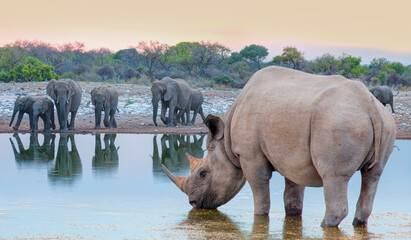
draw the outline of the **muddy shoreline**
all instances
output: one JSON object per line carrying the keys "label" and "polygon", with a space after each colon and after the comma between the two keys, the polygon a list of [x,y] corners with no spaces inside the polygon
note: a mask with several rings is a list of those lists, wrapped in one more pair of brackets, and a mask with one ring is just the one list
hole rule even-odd
{"label": "muddy shoreline", "polygon": [[[158,126],[154,125],[152,120],[151,93],[148,86],[139,86],[128,84],[112,84],[119,92],[119,113],[115,114],[118,128],[114,129],[109,129],[103,128],[100,130],[94,130],[94,112],[90,103],[90,92],[94,87],[107,84],[105,83],[100,83],[80,82],[83,91],[82,102],[77,115],[75,124],[76,130],[67,132],[70,133],[89,134],[96,133],[122,133],[145,134],[205,134],[209,131],[198,115],[194,126],[187,126],[181,125],[171,128],[166,127],[158,117]],[[28,115],[24,116],[18,131],[15,131],[9,124],[12,115],[13,105],[17,95],[45,95],[46,82],[41,82],[37,83],[18,83],[14,84],[4,83],[0,83],[0,133],[30,133],[29,126]],[[234,89],[201,89],[206,102],[203,106],[205,115],[212,114],[220,116],[224,115],[234,101],[240,90]],[[397,125],[397,139],[411,139],[411,91],[402,91],[394,99],[394,105],[396,113],[393,116]],[[40,119],[39,124],[39,129],[42,129],[42,122]],[[51,133],[58,133],[58,125],[56,129]],[[391,111],[388,106],[386,111]],[[56,126],[57,124],[57,115],[56,117]]]}

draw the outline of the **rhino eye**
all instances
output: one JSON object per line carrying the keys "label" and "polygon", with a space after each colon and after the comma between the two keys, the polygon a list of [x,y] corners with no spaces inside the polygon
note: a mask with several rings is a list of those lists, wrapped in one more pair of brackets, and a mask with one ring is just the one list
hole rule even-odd
{"label": "rhino eye", "polygon": [[200,178],[205,178],[207,174],[207,171],[206,170],[202,170],[202,172],[201,170],[199,174]]}

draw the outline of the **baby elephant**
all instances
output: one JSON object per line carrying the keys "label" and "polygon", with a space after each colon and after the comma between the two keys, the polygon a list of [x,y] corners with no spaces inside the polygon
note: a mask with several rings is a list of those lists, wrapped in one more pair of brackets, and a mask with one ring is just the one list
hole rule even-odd
{"label": "baby elephant", "polygon": [[392,113],[395,113],[393,106],[393,94],[391,88],[387,86],[375,86],[369,89],[369,90],[385,107],[387,103],[391,105]]}
{"label": "baby elephant", "polygon": [[117,110],[118,102],[118,94],[117,90],[110,86],[105,87],[98,87],[94,88],[91,92],[91,101],[95,108],[95,129],[101,129],[100,125],[101,121],[101,115],[102,111],[105,111],[104,126],[110,128],[115,128],[117,127],[114,115]]}
{"label": "baby elephant", "polygon": [[56,128],[54,120],[54,105],[52,101],[46,97],[36,97],[32,107],[33,109],[33,121],[32,125],[31,132],[36,132],[38,128],[38,120],[40,116],[42,118],[44,123],[44,127],[43,131],[46,132],[50,132],[51,127],[54,131]]}
{"label": "baby elephant", "polygon": [[[11,126],[18,111],[18,116],[16,124],[13,127],[14,130],[18,130],[24,114],[27,113],[29,117],[30,130],[33,132],[37,130],[37,124],[39,115],[43,119],[44,123],[44,131],[49,132],[50,130],[50,126],[55,130],[54,119],[54,104],[48,99],[44,97],[40,96],[26,96],[22,97],[18,96],[14,104],[14,108],[12,117],[9,125]],[[36,111],[34,105],[36,102]]]}

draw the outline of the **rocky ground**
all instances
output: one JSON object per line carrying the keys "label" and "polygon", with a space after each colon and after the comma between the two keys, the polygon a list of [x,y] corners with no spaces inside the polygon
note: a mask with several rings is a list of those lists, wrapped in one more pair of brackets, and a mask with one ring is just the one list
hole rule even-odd
{"label": "rocky ground", "polygon": [[[146,86],[139,86],[128,84],[115,84],[116,89],[119,91],[119,111],[116,115],[117,129],[111,129],[94,130],[94,113],[92,104],[90,102],[90,93],[93,88],[105,84],[99,83],[79,82],[83,90],[82,103],[78,112],[75,125],[76,130],[72,132],[80,133],[103,132],[132,133],[173,133],[194,134],[207,132],[206,126],[202,124],[201,117],[197,116],[196,124],[193,126],[184,126],[180,125],[174,128],[166,128],[159,118],[158,120],[159,126],[155,126],[152,121],[152,116],[151,93],[150,88]],[[18,95],[45,95],[47,82],[39,82],[37,83],[18,83],[14,84],[4,83],[0,83],[0,133],[16,132],[9,125],[15,100]],[[231,89],[227,90],[205,89],[201,89],[205,99],[203,106],[204,114],[224,115],[234,101],[240,90]],[[406,139],[411,139],[411,91],[403,91],[398,94],[394,100],[396,114],[393,115],[396,121],[398,129],[398,133],[397,138]],[[29,132],[29,127],[28,116],[25,115],[18,132]],[[42,121],[39,121],[39,129],[42,129]],[[392,110],[387,107],[387,112]]]}

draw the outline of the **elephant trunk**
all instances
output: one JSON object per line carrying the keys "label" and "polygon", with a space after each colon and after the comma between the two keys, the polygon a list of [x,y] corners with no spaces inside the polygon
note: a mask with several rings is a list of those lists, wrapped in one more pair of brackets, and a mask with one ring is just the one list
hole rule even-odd
{"label": "elephant trunk", "polygon": [[59,119],[60,129],[64,131],[68,130],[67,129],[67,121],[66,114],[67,116],[65,102],[66,101],[62,100],[58,102],[58,106],[56,106],[60,109],[58,117]]}
{"label": "elephant trunk", "polygon": [[157,119],[158,107],[158,102],[160,101],[156,100],[158,101],[153,100],[152,102],[153,106],[153,121],[156,126],[158,125],[156,119]]}
{"label": "elephant trunk", "polygon": [[98,108],[95,108],[95,129],[100,129],[101,127],[100,128],[101,118],[102,110]]}
{"label": "elephant trunk", "polygon": [[16,113],[17,115],[18,110],[15,108],[13,111],[12,117],[10,122],[9,125],[10,126],[11,126],[14,120]]}

